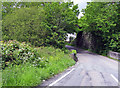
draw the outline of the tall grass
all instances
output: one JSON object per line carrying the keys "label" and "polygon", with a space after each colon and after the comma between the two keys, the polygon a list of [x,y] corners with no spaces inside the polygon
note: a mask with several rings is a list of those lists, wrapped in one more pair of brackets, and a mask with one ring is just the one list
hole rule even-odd
{"label": "tall grass", "polygon": [[59,73],[63,71],[70,66],[74,65],[75,63],[75,61],[68,55],[70,54],[63,53],[65,52],[59,49],[56,49],[52,47],[37,47],[39,48],[35,48],[37,52],[39,55],[40,56],[44,58],[47,58],[48,62],[43,64],[45,64],[45,66],[43,67],[36,67],[32,64],[28,62],[23,64],[17,65],[13,65],[15,66],[10,65],[3,70],[2,71],[2,86],[35,86],[40,85],[42,81],[47,79],[53,76],[54,75]]}
{"label": "tall grass", "polygon": [[62,59],[58,61],[54,61],[53,63],[47,64],[47,67],[45,68],[41,68],[35,67],[30,64],[27,63],[23,65],[14,66],[12,67],[7,67],[4,71],[3,69],[2,80],[3,86],[35,86],[39,85],[42,81],[43,80],[45,80],[56,74],[57,74],[63,71],[70,66],[74,64],[74,62],[72,60],[68,59],[63,59],[62,61]]}

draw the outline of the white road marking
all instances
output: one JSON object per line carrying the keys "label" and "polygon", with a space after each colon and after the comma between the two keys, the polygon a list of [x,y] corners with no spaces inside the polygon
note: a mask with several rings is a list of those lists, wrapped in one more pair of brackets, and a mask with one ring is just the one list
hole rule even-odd
{"label": "white road marking", "polygon": [[73,71],[75,68],[74,68],[71,70],[60,78],[49,85],[50,86],[52,86],[62,79]]}
{"label": "white road marking", "polygon": [[116,77],[115,76],[111,74],[112,78],[120,85],[120,83]]}

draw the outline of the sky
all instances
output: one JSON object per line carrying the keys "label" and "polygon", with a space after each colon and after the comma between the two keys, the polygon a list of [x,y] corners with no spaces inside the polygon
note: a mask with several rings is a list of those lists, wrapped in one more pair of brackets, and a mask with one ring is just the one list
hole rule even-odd
{"label": "sky", "polygon": [[[78,4],[78,8],[80,12],[81,10],[86,8],[87,4],[87,2],[91,2],[91,0],[70,0],[73,1],[74,4]],[[84,15],[82,13],[81,11],[78,17],[79,18]]]}
{"label": "sky", "polygon": [[[87,4],[87,2],[91,2],[91,0],[70,0],[73,1],[74,5],[77,4],[78,4],[78,8],[80,12],[79,16],[77,17],[79,18],[84,15],[82,14],[81,10],[86,8]],[[74,38],[76,38],[76,34],[68,34],[68,36],[66,40],[67,41],[69,41],[70,36]]]}

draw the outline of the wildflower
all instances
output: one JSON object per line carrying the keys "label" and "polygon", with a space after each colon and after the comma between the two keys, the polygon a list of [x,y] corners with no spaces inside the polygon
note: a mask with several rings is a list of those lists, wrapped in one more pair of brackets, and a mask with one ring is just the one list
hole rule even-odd
{"label": "wildflower", "polygon": [[3,43],[3,41],[0,42]]}
{"label": "wildflower", "polygon": [[31,52],[28,52],[28,54],[31,54]]}
{"label": "wildflower", "polygon": [[38,57],[39,60],[43,59],[39,57]]}

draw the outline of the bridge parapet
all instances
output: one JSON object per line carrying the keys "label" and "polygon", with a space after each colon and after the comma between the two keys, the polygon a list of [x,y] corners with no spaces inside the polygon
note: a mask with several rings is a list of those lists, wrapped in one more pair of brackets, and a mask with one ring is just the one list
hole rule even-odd
{"label": "bridge parapet", "polygon": [[112,51],[109,51],[108,54],[108,56],[116,59],[120,60],[120,53]]}

